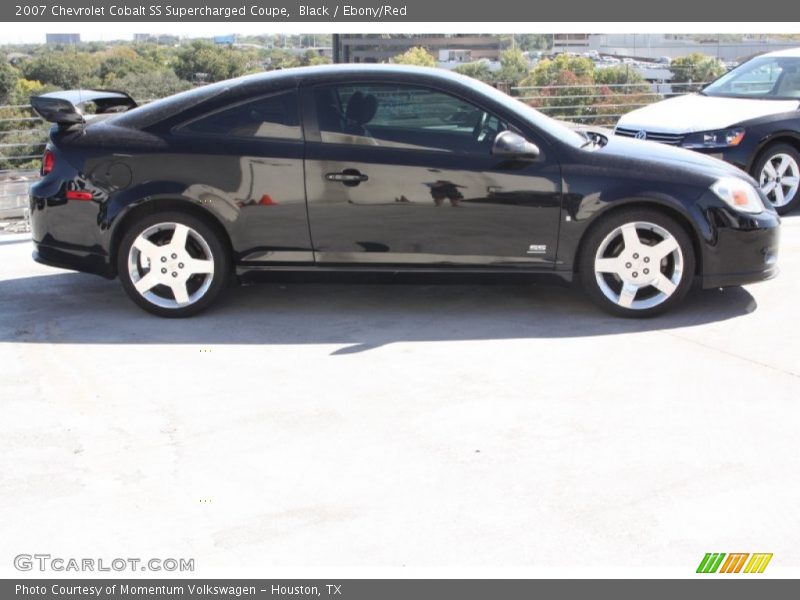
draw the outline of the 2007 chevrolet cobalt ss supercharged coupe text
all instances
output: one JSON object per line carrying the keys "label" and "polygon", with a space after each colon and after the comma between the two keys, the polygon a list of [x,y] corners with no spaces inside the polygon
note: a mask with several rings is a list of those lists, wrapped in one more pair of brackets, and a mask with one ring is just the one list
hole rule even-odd
{"label": "2007 chevrolet cobalt ss supercharged coupe text", "polygon": [[[658,144],[569,129],[483,83],[435,69],[351,65],[284,70],[213,84],[138,107],[125,94],[93,91],[55,93],[31,99],[41,116],[55,123],[43,160],[42,177],[32,188],[30,201],[36,261],[121,279],[125,291],[143,308],[160,316],[188,316],[205,308],[221,293],[232,274],[244,277],[269,269],[515,272],[577,277],[597,304],[621,316],[652,316],[678,303],[697,278],[704,288],[756,282],[776,274],[779,217],[749,176],[722,161]],[[84,117],[77,107],[91,99],[96,115]]]}

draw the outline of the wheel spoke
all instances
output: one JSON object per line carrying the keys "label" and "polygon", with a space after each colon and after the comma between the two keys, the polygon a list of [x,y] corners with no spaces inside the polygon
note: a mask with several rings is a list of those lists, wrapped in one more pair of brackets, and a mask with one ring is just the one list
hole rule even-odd
{"label": "wheel spoke", "polygon": [[778,205],[783,205],[785,201],[785,198],[782,186],[776,186],[774,191],[775,199],[775,203]]}
{"label": "wheel spoke", "polygon": [[188,227],[180,223],[176,223],[174,231],[169,245],[174,249],[181,250],[185,250],[189,230]]}
{"label": "wheel spoke", "polygon": [[787,156],[783,155],[780,158],[780,162],[776,170],[779,176],[783,176],[785,173],[789,165],[789,160]]}
{"label": "wheel spoke", "polygon": [[663,274],[661,274],[652,284],[654,287],[668,296],[672,295],[677,287],[672,281]]}
{"label": "wheel spoke", "polygon": [[172,282],[170,286],[173,292],[176,301],[179,305],[183,305],[188,304],[189,298],[186,286],[185,280],[181,279]]}
{"label": "wheel spoke", "polygon": [[762,190],[765,195],[768,195],[773,192],[773,191],[776,186],[776,180],[772,180],[765,184],[767,185],[762,185]]}
{"label": "wheel spoke", "polygon": [[151,260],[156,254],[158,250],[158,247],[147,239],[139,235],[134,241],[133,246],[140,252],[143,257]]}
{"label": "wheel spoke", "polygon": [[639,288],[635,285],[628,283],[624,283],[619,296],[618,303],[620,307],[630,308],[632,304],[635,299],[636,294]]}
{"label": "wheel spoke", "polygon": [[214,274],[214,264],[212,260],[192,259],[186,263],[186,271],[190,274]]}
{"label": "wheel spoke", "polygon": [[624,243],[624,248],[629,251],[640,246],[641,243],[635,225],[632,223],[628,223],[621,227]]}
{"label": "wheel spoke", "polygon": [[677,241],[674,237],[669,237],[660,242],[652,248],[651,252],[656,260],[660,260],[671,254],[673,252],[679,248]]}
{"label": "wheel spoke", "polygon": [[772,162],[773,161],[768,161],[764,166],[763,171],[767,174],[770,179],[775,179],[778,175]]}
{"label": "wheel spoke", "polygon": [[800,178],[799,178],[795,176],[791,176],[787,177],[783,177],[781,181],[785,186],[793,187],[799,184],[800,182]]}
{"label": "wheel spoke", "polygon": [[133,284],[135,288],[140,294],[143,294],[151,289],[160,283],[159,279],[155,272],[151,270],[143,277]]}
{"label": "wheel spoke", "polygon": [[602,258],[596,259],[595,264],[595,271],[599,273],[619,273],[621,269],[620,268],[620,263],[619,258],[613,257],[615,258]]}

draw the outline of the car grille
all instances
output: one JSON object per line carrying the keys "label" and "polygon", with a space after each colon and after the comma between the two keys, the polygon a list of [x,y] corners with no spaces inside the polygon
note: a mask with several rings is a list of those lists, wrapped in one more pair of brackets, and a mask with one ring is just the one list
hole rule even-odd
{"label": "car grille", "polygon": [[[676,134],[646,131],[646,140],[653,141],[670,145],[679,145],[683,140],[685,136],[682,134]],[[636,134],[643,130],[639,129],[632,129],[617,127],[615,130],[615,134],[620,136],[632,138],[636,137]]]}

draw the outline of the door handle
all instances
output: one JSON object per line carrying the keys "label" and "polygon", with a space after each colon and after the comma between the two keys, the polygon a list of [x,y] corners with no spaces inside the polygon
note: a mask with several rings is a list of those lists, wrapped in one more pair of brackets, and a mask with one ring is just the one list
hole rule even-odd
{"label": "door handle", "polygon": [[329,173],[324,176],[329,181],[342,183],[348,186],[355,186],[369,179],[367,175],[361,173],[357,170],[353,169],[345,169],[344,171],[336,173]]}

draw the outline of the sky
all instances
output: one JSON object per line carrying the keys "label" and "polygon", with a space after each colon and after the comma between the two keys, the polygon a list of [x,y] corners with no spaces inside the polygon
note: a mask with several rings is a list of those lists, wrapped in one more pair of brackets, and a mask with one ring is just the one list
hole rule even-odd
{"label": "sky", "polygon": [[92,23],[48,22],[0,23],[0,44],[45,43],[45,33],[80,33],[83,41],[131,40],[134,33],[175,34],[184,37],[210,37],[215,35],[238,34],[252,35],[282,33],[293,34],[333,33],[576,33],[625,33],[633,31],[640,33],[749,33],[756,30],[760,33],[795,33],[800,31],[800,22],[749,23],[658,23],[648,22],[642,23],[544,22],[488,23],[375,23],[327,23],[282,23],[278,28],[274,23],[260,22],[226,22],[204,23],[178,22],[99,22]]}

